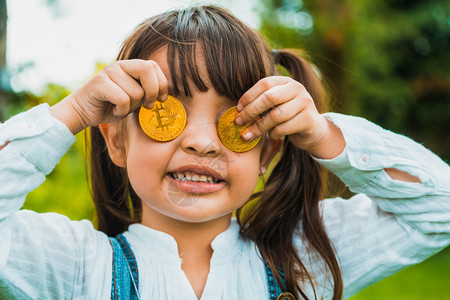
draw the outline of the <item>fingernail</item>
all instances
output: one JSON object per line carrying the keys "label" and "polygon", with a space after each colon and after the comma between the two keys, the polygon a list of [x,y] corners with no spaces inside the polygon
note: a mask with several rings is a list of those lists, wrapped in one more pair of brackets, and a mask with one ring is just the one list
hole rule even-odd
{"label": "fingernail", "polygon": [[160,100],[164,100],[163,101],[167,99],[168,98],[168,94],[163,94],[165,95],[162,95]]}
{"label": "fingernail", "polygon": [[243,107],[242,103],[239,102],[237,105],[237,110],[240,111],[244,108]]}
{"label": "fingernail", "polygon": [[244,125],[244,124],[241,117],[238,116],[235,121],[236,125],[240,126]]}
{"label": "fingernail", "polygon": [[242,135],[243,135],[244,140],[249,141],[250,141],[254,138],[254,134],[250,131],[247,129],[244,130]]}

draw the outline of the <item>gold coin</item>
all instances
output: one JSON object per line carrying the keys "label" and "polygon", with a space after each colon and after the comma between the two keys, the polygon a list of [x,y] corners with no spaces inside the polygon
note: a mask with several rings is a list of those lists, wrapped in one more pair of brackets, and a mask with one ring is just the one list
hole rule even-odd
{"label": "gold coin", "polygon": [[153,139],[159,141],[169,141],[179,136],[185,127],[186,123],[186,112],[181,102],[176,98],[170,95],[165,102],[156,101],[155,106],[151,109],[147,109],[142,106],[139,113],[139,123],[144,132]]}
{"label": "gold coin", "polygon": [[287,292],[284,292],[278,296],[277,299],[278,300],[295,300],[295,298],[291,293]]}
{"label": "gold coin", "polygon": [[243,152],[247,151],[251,149],[258,144],[261,137],[259,137],[249,142],[242,139],[240,134],[242,130],[250,125],[250,123],[242,126],[238,126],[235,122],[235,118],[237,114],[237,109],[235,105],[223,113],[219,121],[218,126],[218,134],[221,141],[229,150],[236,152]]}

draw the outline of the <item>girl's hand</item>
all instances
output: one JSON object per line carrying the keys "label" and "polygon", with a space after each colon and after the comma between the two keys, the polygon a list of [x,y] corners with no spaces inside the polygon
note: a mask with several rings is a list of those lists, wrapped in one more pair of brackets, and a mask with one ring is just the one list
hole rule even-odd
{"label": "girl's hand", "polygon": [[168,91],[168,83],[165,76],[156,62],[149,60],[134,59],[134,60],[117,61],[107,66],[79,89],[55,105],[51,107],[51,114],[66,124],[73,135],[90,126],[94,126],[104,123],[115,122],[123,118],[142,105],[148,108],[152,108],[157,99],[162,101],[167,99]]}
{"label": "girl's hand", "polygon": [[340,130],[317,111],[313,99],[302,84],[289,77],[273,76],[262,79],[246,92],[238,102],[238,108],[239,113],[236,119],[236,124],[241,126],[249,122],[254,123],[243,131],[242,137],[247,140],[251,140],[268,132],[270,137],[275,140],[287,135],[291,142],[299,148],[309,152],[316,157],[325,158],[334,158],[342,152],[345,146],[345,141]]}

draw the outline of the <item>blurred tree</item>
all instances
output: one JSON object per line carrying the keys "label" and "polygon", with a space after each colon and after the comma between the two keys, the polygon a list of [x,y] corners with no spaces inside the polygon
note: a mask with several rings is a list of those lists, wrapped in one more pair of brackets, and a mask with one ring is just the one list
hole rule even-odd
{"label": "blurred tree", "polygon": [[11,94],[10,82],[10,78],[6,63],[6,59],[7,25],[7,11],[6,0],[0,0],[0,121],[4,120],[5,116],[4,112],[7,102],[10,98]]}
{"label": "blurred tree", "polygon": [[261,0],[261,31],[275,43],[274,47],[298,47],[306,49],[314,62],[333,86],[335,110],[365,117],[387,128],[407,135],[423,143],[446,160],[450,160],[450,135],[446,134],[450,126],[450,61],[448,57],[450,46],[450,2],[446,0],[420,1],[394,0],[367,1],[360,0]]}
{"label": "blurred tree", "polygon": [[6,63],[6,47],[7,25],[7,13],[6,0],[0,0],[0,70],[1,70],[5,67]]}
{"label": "blurred tree", "polygon": [[[4,121],[11,116],[11,111],[18,111],[20,108],[20,103],[17,102],[18,98],[23,100],[23,95],[16,95],[11,86],[11,72],[8,68],[6,52],[7,52],[7,22],[8,18],[7,9],[7,0],[0,0],[0,122]],[[57,0],[47,0],[43,3],[54,10],[56,16],[60,15],[61,13],[60,7],[61,1]],[[23,64],[21,67],[14,71],[14,73],[19,73],[30,64],[29,62]]]}
{"label": "blurred tree", "polygon": [[[94,210],[92,201],[86,179],[85,168],[83,154],[85,139],[80,138],[81,133],[75,144],[61,160],[61,163],[56,166],[54,171],[48,176],[46,182],[41,186],[27,195],[27,200],[23,208],[32,210],[38,212],[57,212],[65,215],[74,220],[89,219],[94,219]],[[10,88],[8,75],[6,84],[0,86],[0,121],[3,121],[9,117],[42,103],[54,104],[66,97],[71,91],[65,87],[52,83],[48,83],[39,95],[34,94],[28,91],[14,91]],[[0,45],[0,63],[0,67],[7,71],[6,53],[6,0],[0,0],[1,14],[1,19],[0,34],[4,33],[5,35],[1,35]],[[58,0],[47,0],[42,3],[55,11],[55,16],[60,17],[63,12],[58,5],[62,2]],[[95,67],[97,73],[105,64],[99,64]],[[21,72],[22,68],[18,68],[15,72]]]}
{"label": "blurred tree", "polygon": [[450,36],[449,18],[450,14],[450,2],[440,0],[422,1],[384,0],[361,5],[355,5],[353,14],[357,17],[349,43],[351,55],[347,57],[348,67],[359,75],[349,79],[347,89],[351,91],[348,95],[353,103],[348,112],[364,115],[389,128],[406,134],[421,142],[448,160],[450,159],[450,135],[446,132],[450,126],[450,60],[448,59]]}
{"label": "blurred tree", "polygon": [[6,65],[6,47],[7,27],[7,17],[6,0],[0,0],[0,70],[4,69]]}

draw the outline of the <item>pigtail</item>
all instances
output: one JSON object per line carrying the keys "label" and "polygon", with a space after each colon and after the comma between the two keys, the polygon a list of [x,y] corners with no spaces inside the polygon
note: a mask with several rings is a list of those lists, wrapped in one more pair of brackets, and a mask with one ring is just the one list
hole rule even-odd
{"label": "pigtail", "polygon": [[304,57],[306,56],[305,52],[297,49],[280,49],[273,52],[274,54],[274,60],[275,64],[284,67],[289,73],[292,78],[303,84],[314,100],[316,107],[321,114],[328,110],[328,102],[326,90],[323,82],[318,76],[314,68]]}
{"label": "pigtail", "polygon": [[[260,198],[256,205],[244,214],[242,209],[238,211],[238,220],[241,225],[241,235],[254,241],[275,275],[277,282],[281,287],[281,275],[285,281],[285,289],[295,295],[297,299],[308,299],[298,283],[309,281],[314,289],[316,300],[317,296],[314,286],[314,279],[300,259],[297,248],[293,243],[294,234],[300,234],[306,245],[320,255],[323,260],[328,271],[332,274],[334,285],[333,299],[341,299],[343,290],[343,284],[339,266],[331,242],[326,233],[319,208],[319,201],[322,196],[322,170],[320,165],[312,159],[309,153],[296,147],[286,137],[284,141],[281,156],[270,175],[266,183],[263,191],[253,195],[252,199]],[[326,106],[326,96],[322,85],[314,70],[307,61],[295,54],[293,50],[277,50],[274,56],[275,62],[286,68],[294,79],[303,84],[315,101],[318,110],[323,112]],[[302,233],[297,232],[300,222]]]}
{"label": "pigtail", "polygon": [[114,236],[125,231],[131,223],[135,223],[140,221],[141,213],[141,202],[130,186],[126,172],[126,169],[116,166],[111,160],[107,150],[105,141],[98,128],[90,127],[91,149],[91,155],[90,160],[91,164],[90,171],[90,178],[93,198],[96,210],[97,224],[98,230],[102,231],[110,236]]}

